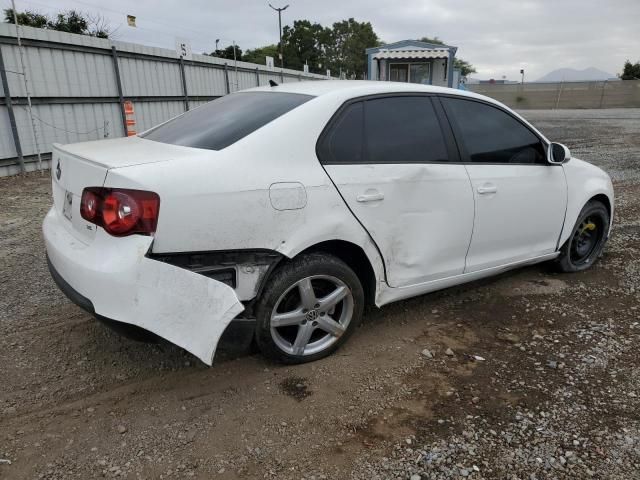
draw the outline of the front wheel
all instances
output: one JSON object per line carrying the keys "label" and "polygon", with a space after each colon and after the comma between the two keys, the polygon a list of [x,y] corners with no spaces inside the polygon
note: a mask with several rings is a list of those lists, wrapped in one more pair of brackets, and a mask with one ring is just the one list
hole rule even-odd
{"label": "front wheel", "polygon": [[592,266],[601,254],[607,239],[607,234],[610,223],[610,217],[607,209],[600,201],[592,201],[587,204],[580,213],[571,235],[561,249],[561,254],[557,260],[557,265],[562,272],[576,272],[584,270]]}
{"label": "front wheel", "polygon": [[344,343],[361,321],[364,304],[364,295],[362,286],[356,274],[344,262],[333,256],[321,253],[315,253],[302,256],[285,265],[274,273],[258,303],[256,313],[257,320],[256,333],[256,341],[263,354],[275,360],[290,364],[310,362],[330,355]]}

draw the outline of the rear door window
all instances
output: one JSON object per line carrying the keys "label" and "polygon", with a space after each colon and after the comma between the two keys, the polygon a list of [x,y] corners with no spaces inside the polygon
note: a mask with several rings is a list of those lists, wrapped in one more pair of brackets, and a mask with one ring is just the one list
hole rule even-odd
{"label": "rear door window", "polygon": [[458,140],[464,144],[470,161],[476,163],[546,164],[545,148],[540,138],[514,117],[498,108],[475,101],[462,99],[442,98],[448,114],[458,128],[457,136],[461,136]]}
{"label": "rear door window", "polygon": [[440,125],[430,98],[425,96],[396,96],[369,100],[365,103],[365,139],[367,162],[372,163],[413,163],[444,162],[448,161],[448,157],[446,145]]}
{"label": "rear door window", "polygon": [[346,106],[319,143],[318,154],[323,164],[389,163],[416,163],[445,162],[449,160],[443,132],[430,98],[425,96],[394,96],[360,101]]}
{"label": "rear door window", "polygon": [[146,139],[164,143],[189,147],[213,150],[220,150],[234,143],[279,117],[310,100],[314,96],[280,92],[242,92],[228,95],[215,100],[171,120],[147,132],[141,136]]}

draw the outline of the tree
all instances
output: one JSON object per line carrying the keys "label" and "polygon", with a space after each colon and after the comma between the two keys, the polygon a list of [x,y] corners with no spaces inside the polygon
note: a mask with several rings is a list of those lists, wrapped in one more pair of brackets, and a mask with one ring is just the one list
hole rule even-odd
{"label": "tree", "polygon": [[456,57],[454,60],[454,68],[460,70],[460,74],[462,77],[466,77],[473,73],[476,73],[477,71],[473,65],[466,61],[462,59]]}
{"label": "tree", "polygon": [[429,43],[439,45],[445,45],[445,43],[436,36],[432,38],[428,37],[423,37],[419,39],[419,41],[425,43]]}
{"label": "tree", "polygon": [[640,61],[633,64],[628,60],[627,60],[624,65],[622,74],[619,76],[623,80],[629,80],[640,79]]}
{"label": "tree", "polygon": [[[234,60],[234,45],[230,45],[223,49],[218,49],[208,55],[212,56],[227,59]],[[239,46],[235,45],[235,60],[241,61],[243,58],[242,50]]]}
{"label": "tree", "polygon": [[266,56],[270,56],[277,60],[279,51],[277,45],[273,44],[246,51],[243,55],[243,61],[253,63],[265,65],[266,63]]}
{"label": "tree", "polygon": [[308,64],[310,72],[320,73],[325,65],[325,52],[327,48],[327,43],[330,37],[328,30],[317,23],[312,23],[307,20],[296,20],[292,27],[287,25],[283,28],[282,41],[282,47],[285,67],[298,70],[303,70],[303,65]]}
{"label": "tree", "polygon": [[[474,66],[470,63],[460,58],[455,57],[454,60],[454,68],[459,69],[462,77],[466,77],[472,73],[476,73],[477,71]],[[445,45],[445,43],[436,36],[432,38],[428,37],[423,37],[418,41],[439,45]]]}
{"label": "tree", "polygon": [[[18,24],[31,27],[53,30],[76,34],[92,36],[100,38],[109,38],[111,32],[109,26],[105,21],[103,17],[99,15],[90,15],[74,10],[69,10],[58,13],[52,18],[36,12],[31,11],[17,12]],[[15,23],[13,8],[4,9],[4,21],[11,24]]]}
{"label": "tree", "polygon": [[[25,11],[23,12],[17,12],[17,16],[18,22],[21,25],[38,28],[47,28],[48,22],[48,16],[36,12],[30,11]],[[4,9],[4,23],[15,23],[14,15],[14,11],[12,8]]]}
{"label": "tree", "polygon": [[364,53],[365,49],[377,46],[381,43],[370,22],[359,22],[352,18],[334,23],[329,36],[327,52],[327,66],[335,73],[340,72],[347,78],[365,78],[367,67],[367,61]]}

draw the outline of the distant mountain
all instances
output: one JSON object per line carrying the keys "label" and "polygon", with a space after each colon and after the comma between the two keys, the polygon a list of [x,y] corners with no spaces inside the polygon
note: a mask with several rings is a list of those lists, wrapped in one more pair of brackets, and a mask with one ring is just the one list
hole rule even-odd
{"label": "distant mountain", "polygon": [[592,67],[580,70],[569,68],[563,68],[555,70],[538,79],[536,82],[550,82],[573,81],[588,81],[605,80],[615,78],[616,76],[598,69]]}

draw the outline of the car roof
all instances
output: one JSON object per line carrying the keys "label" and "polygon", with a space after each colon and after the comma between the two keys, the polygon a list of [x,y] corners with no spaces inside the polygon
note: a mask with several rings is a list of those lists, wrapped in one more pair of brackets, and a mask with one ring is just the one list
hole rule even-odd
{"label": "car roof", "polygon": [[499,103],[491,98],[468,91],[436,86],[397,82],[362,80],[319,80],[315,81],[295,81],[284,83],[274,87],[266,86],[253,88],[248,91],[264,91],[303,94],[319,97],[325,95],[336,94],[344,98],[352,98],[369,95],[389,93],[435,93],[461,96],[481,99],[493,103]]}

